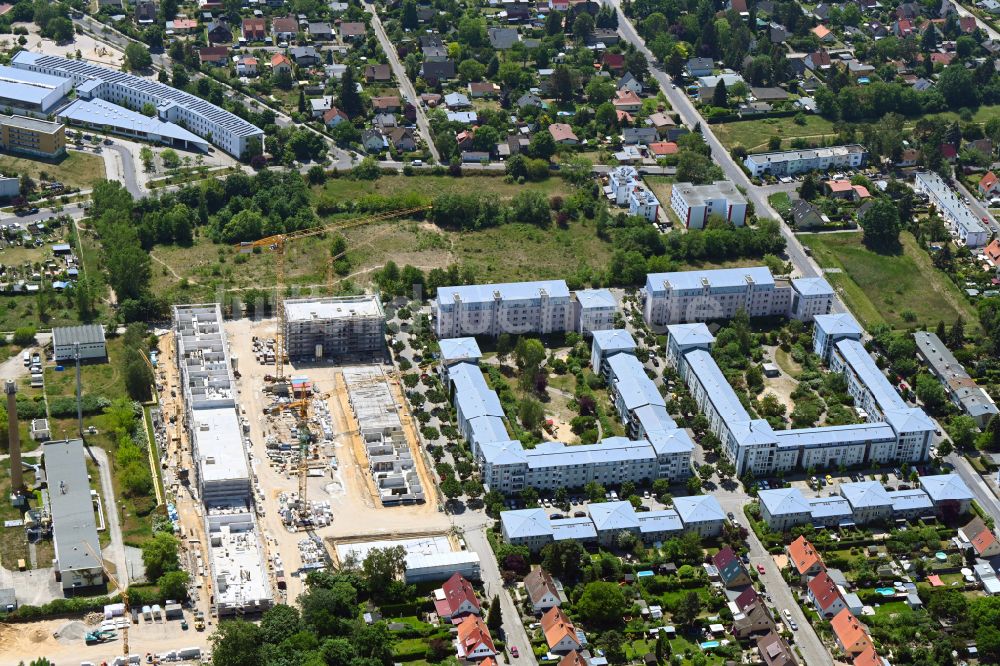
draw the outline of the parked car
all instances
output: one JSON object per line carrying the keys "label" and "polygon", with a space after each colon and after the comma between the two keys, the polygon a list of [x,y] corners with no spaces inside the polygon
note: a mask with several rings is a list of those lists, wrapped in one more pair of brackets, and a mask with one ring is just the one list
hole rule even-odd
{"label": "parked car", "polygon": [[757,567],[758,573],[761,575],[765,575],[765,569],[763,565],[758,563]]}
{"label": "parked car", "polygon": [[519,651],[517,647],[512,645],[511,649],[511,653],[514,658],[518,658],[519,656]]}

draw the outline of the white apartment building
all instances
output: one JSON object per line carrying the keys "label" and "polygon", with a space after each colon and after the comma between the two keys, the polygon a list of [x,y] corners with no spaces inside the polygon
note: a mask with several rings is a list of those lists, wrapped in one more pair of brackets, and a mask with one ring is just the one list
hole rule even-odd
{"label": "white apartment building", "polygon": [[709,215],[718,215],[735,226],[743,226],[746,220],[747,202],[742,193],[730,181],[717,181],[711,184],[697,185],[689,183],[677,183],[671,189],[671,207],[688,229],[704,229]]}
{"label": "white apartment building", "polygon": [[815,342],[819,346],[830,346],[831,370],[845,374],[849,390],[859,405],[877,405],[868,414],[869,423],[775,431],[765,419],[752,419],[711,355],[712,335],[702,324],[669,325],[667,362],[676,368],[708,421],[709,428],[723,443],[723,450],[741,475],[748,471],[757,476],[812,467],[820,469],[895,461],[917,462],[926,459],[934,425],[921,409],[908,407],[893,390],[859,342],[853,338],[856,329],[845,325],[834,334],[835,314],[817,318],[819,337],[825,336],[827,340]]}
{"label": "white apartment building", "polygon": [[573,292],[572,298],[574,307],[573,318],[575,331],[582,334],[591,334],[595,331],[601,331],[614,328],[615,315],[618,311],[618,303],[613,293],[607,289],[587,289]]}
{"label": "white apartment building", "polygon": [[628,200],[629,214],[635,216],[640,216],[653,223],[658,217],[660,203],[654,194],[643,185],[639,183],[633,185],[628,194]]}
{"label": "white apartment building", "polygon": [[970,209],[956,192],[945,183],[936,172],[917,172],[915,176],[914,183],[917,191],[925,193],[933,205],[938,209],[945,220],[953,236],[970,248],[978,248],[989,244],[991,232]]}
{"label": "white apartment building", "polygon": [[751,176],[758,177],[766,173],[776,176],[788,176],[811,171],[823,171],[831,169],[856,169],[866,165],[868,154],[863,146],[855,144],[841,146],[803,150],[794,150],[752,154],[746,157],[743,164]]}
{"label": "white apartment building", "polygon": [[609,183],[605,190],[606,196],[619,207],[628,207],[630,215],[641,216],[650,221],[657,220],[660,203],[654,194],[646,187],[636,169],[631,166],[624,165],[613,168],[609,173]]}
{"label": "white apartment building", "polygon": [[369,355],[383,352],[385,348],[385,314],[379,297],[374,294],[358,296],[284,300],[285,316],[285,347],[289,358],[336,358],[359,355]]}
{"label": "white apartment building", "polygon": [[629,185],[634,182],[642,182],[636,169],[631,166],[624,165],[612,168],[608,173],[609,183],[606,192],[611,200],[618,206],[623,207],[628,203]]}
{"label": "white apartment building", "polygon": [[648,274],[643,293],[645,321],[651,325],[668,325],[687,322],[702,322],[714,319],[730,319],[741,309],[751,317],[784,316],[810,322],[816,315],[828,313],[832,306],[834,292],[824,278],[802,278],[790,280],[775,280],[767,267],[756,267]]}
{"label": "white apartment building", "polygon": [[75,85],[78,98],[83,100],[100,99],[133,109],[140,109],[147,103],[155,106],[160,120],[182,125],[186,129],[203,138],[211,137],[211,142],[235,157],[242,157],[256,142],[258,149],[263,145],[264,134],[262,130],[232,113],[191,94],[162,83],[78,60],[22,50],[12,58],[11,63],[14,68],[72,80]]}
{"label": "white apartment building", "polygon": [[436,318],[435,333],[439,339],[482,335],[495,338],[502,333],[517,335],[530,333],[547,334],[573,330],[574,304],[564,279],[529,282],[439,287],[432,307]]}

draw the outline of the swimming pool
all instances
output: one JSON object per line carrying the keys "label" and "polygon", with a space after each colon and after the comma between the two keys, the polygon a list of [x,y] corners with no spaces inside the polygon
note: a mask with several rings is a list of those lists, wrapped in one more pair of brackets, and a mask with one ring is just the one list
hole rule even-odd
{"label": "swimming pool", "polygon": [[947,560],[947,555],[945,552],[939,551],[934,555],[936,559],[943,562]]}
{"label": "swimming pool", "polygon": [[718,640],[712,640],[710,641],[705,641],[700,644],[701,649],[705,650],[714,648],[719,647],[720,643]]}
{"label": "swimming pool", "polygon": [[880,588],[875,588],[877,593],[883,596],[893,596],[896,592],[895,588],[889,587],[884,587]]}

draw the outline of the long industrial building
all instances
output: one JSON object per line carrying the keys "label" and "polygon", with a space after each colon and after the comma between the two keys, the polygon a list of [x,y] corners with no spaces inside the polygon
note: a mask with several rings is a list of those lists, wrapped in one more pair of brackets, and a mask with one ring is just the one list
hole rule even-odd
{"label": "long industrial building", "polygon": [[55,567],[64,593],[68,596],[93,589],[104,584],[102,563],[99,559],[101,552],[96,526],[95,514],[82,439],[51,441],[42,445],[43,461],[48,487],[49,514],[52,520],[55,555]]}
{"label": "long industrial building", "polygon": [[[477,352],[464,353],[465,358],[449,363],[450,358],[443,358],[443,372],[455,406],[459,430],[469,443],[474,457],[480,464],[483,481],[491,489],[508,495],[517,493],[527,487],[550,491],[562,487],[581,488],[591,481],[615,486],[625,481],[646,482],[661,478],[677,481],[687,478],[691,472],[692,439],[667,414],[663,397],[634,356],[635,342],[613,345],[614,337],[632,337],[623,331],[594,331],[595,354],[606,368],[613,399],[622,419],[628,426],[630,437],[608,437],[595,444],[568,445],[562,442],[545,442],[529,450],[508,434],[503,410],[496,392],[489,388],[478,364]],[[474,344],[461,340],[442,340],[442,350],[472,349]]]}
{"label": "long industrial building", "polygon": [[710,353],[713,338],[704,323],[668,326],[668,362],[677,369],[709,423],[709,428],[723,443],[723,450],[741,476],[748,471],[758,477],[780,472],[810,468],[831,469],[836,467],[896,461],[918,462],[926,459],[935,426],[921,409],[906,406],[860,343],[861,328],[849,315],[836,314],[816,316],[814,344],[834,372],[842,373],[847,380],[848,390],[868,418],[867,423],[775,431],[766,420],[751,417]]}
{"label": "long industrial building", "polygon": [[784,316],[808,322],[816,316],[830,312],[834,296],[833,289],[825,279],[819,277],[776,280],[766,266],[648,274],[643,292],[645,321],[651,325],[668,325],[689,322],[702,322],[714,319],[731,319],[740,309],[751,317]]}
{"label": "long industrial building", "polygon": [[26,111],[47,114],[64,98],[69,94],[73,86],[72,81],[67,78],[0,65],[0,106],[22,109]]}
{"label": "long industrial building", "polygon": [[377,295],[370,294],[358,296],[309,299],[288,299],[284,301],[285,315],[285,344],[288,356],[293,359],[314,358],[337,358],[369,356],[385,352],[385,312]]}
{"label": "long industrial building", "polygon": [[[81,61],[21,50],[11,59],[11,65],[16,69],[48,76],[49,85],[55,86],[51,78],[69,80],[75,86],[78,99],[86,101],[100,99],[135,110],[141,109],[146,103],[155,106],[159,120],[179,124],[199,137],[206,138],[233,156],[243,157],[256,142],[259,150],[265,136],[262,130],[232,113],[191,94],[155,81]],[[41,96],[35,104],[52,104],[53,91]],[[21,85],[12,95],[25,90]]]}
{"label": "long industrial building", "polygon": [[914,184],[917,191],[926,194],[931,202],[941,213],[953,235],[970,248],[984,247],[989,241],[991,234],[989,230],[964,202],[956,192],[944,182],[938,174],[933,172],[917,172],[914,178]]}
{"label": "long industrial building", "polygon": [[214,588],[214,604],[219,615],[260,612],[273,605],[273,595],[267,573],[263,548],[255,523],[250,466],[237,409],[236,392],[228,347],[222,326],[223,320],[219,304],[175,305],[173,314],[178,361],[186,411],[185,423],[191,443],[197,489],[205,505],[205,523],[210,549],[209,557]]}
{"label": "long industrial building", "polygon": [[984,389],[976,383],[942,340],[933,332],[919,331],[914,334],[918,356],[943,386],[951,401],[974,420],[980,428],[985,428],[989,421],[998,414],[998,409],[994,401]]}

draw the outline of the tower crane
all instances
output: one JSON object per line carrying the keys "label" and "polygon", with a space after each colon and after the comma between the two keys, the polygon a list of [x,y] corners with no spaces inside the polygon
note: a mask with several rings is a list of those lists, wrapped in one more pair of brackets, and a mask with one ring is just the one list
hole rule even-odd
{"label": "tower crane", "polygon": [[[284,364],[287,352],[284,336],[285,316],[283,305],[284,298],[285,268],[284,264],[286,243],[326,233],[344,230],[428,210],[430,205],[412,208],[394,211],[373,216],[331,223],[310,228],[271,236],[254,241],[243,242],[236,246],[242,253],[251,252],[256,248],[271,248],[276,254],[276,301],[277,321],[275,359],[275,381],[284,380]],[[345,252],[332,256],[332,260],[339,259]]]}
{"label": "tower crane", "polygon": [[109,571],[102,557],[96,553],[90,543],[84,541],[82,542],[93,557],[99,562],[102,569],[109,580],[119,591],[121,595],[124,608],[124,614],[125,622],[122,623],[123,655],[127,662],[129,654],[129,645],[128,630],[130,622],[131,610],[128,594],[127,586],[122,586],[115,577]]}

